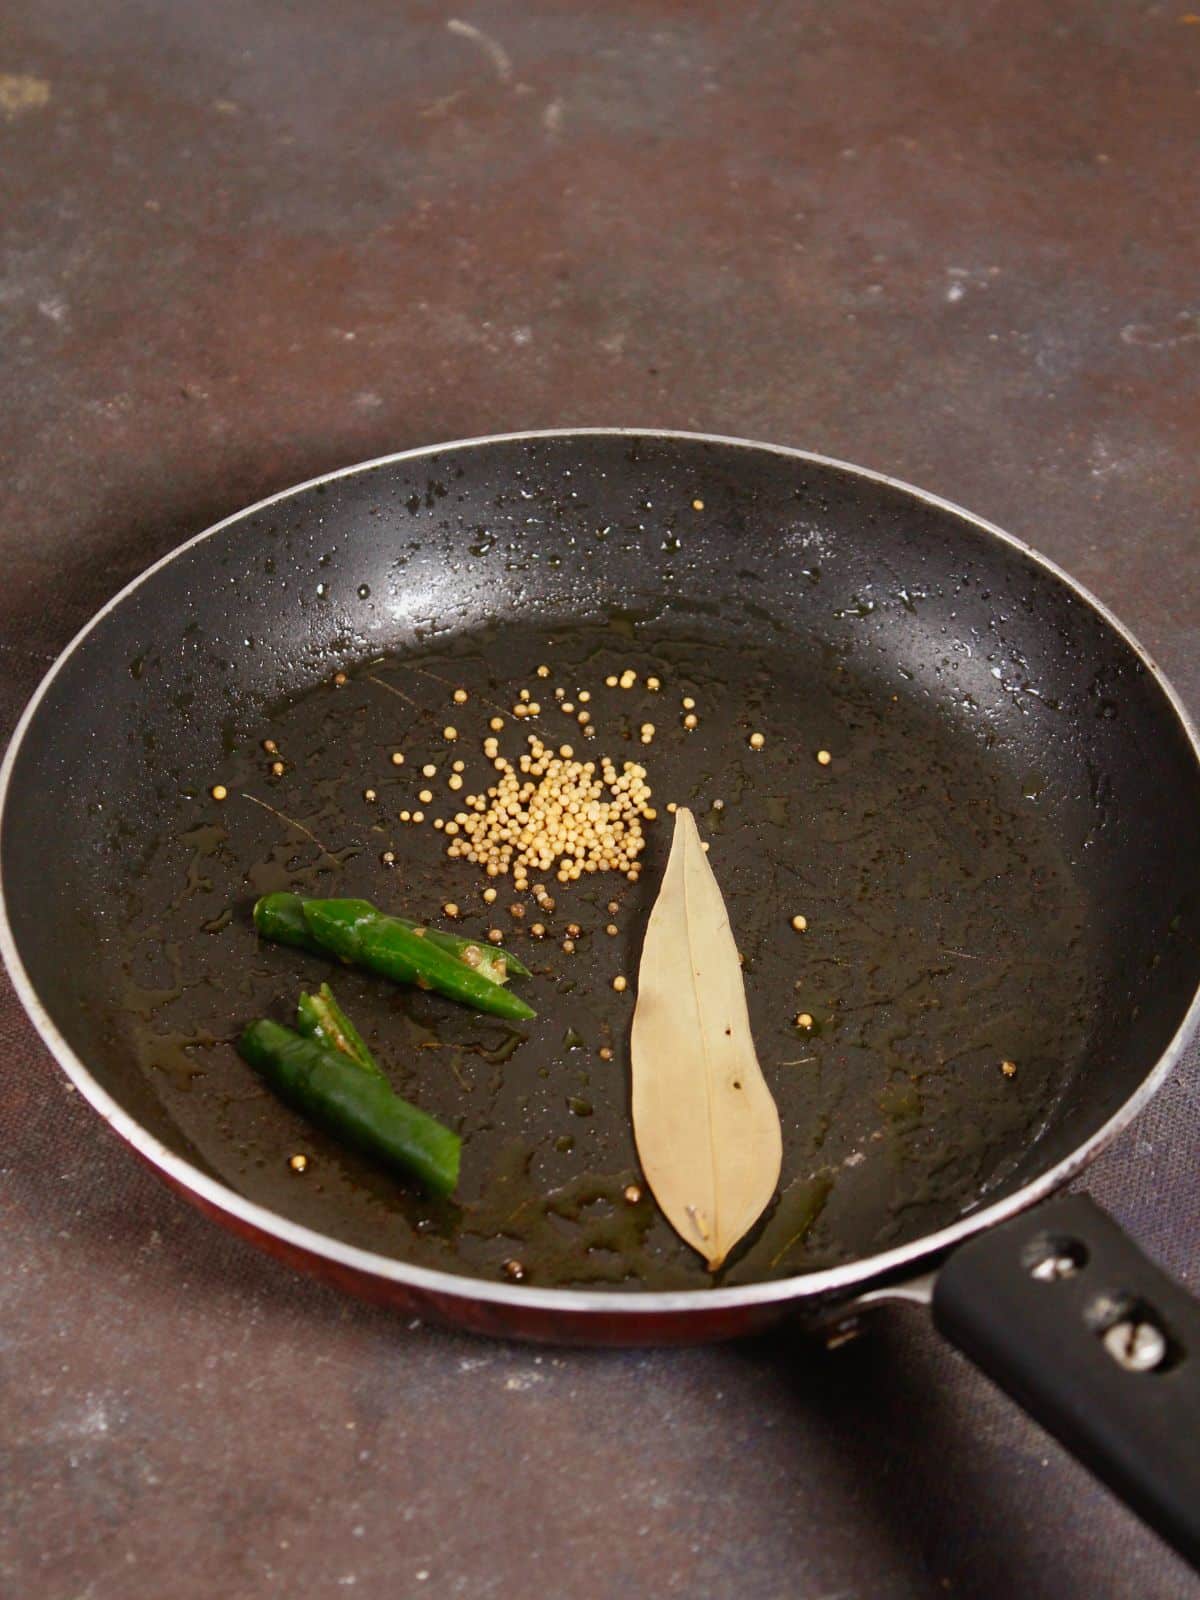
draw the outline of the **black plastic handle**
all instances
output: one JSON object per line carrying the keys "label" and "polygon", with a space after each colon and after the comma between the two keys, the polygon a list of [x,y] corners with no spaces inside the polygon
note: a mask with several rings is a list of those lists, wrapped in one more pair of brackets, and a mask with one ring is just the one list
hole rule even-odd
{"label": "black plastic handle", "polygon": [[933,1314],[937,1328],[1117,1493],[1195,1566],[1200,1566],[1200,1304],[1150,1260],[1109,1215],[1085,1195],[1052,1200],[982,1234],[953,1253],[934,1281]]}

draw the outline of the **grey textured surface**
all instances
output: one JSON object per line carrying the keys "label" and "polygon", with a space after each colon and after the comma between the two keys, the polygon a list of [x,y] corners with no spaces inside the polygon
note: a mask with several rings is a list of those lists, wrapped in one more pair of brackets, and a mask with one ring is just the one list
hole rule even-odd
{"label": "grey textured surface", "polygon": [[[694,427],[798,443],[917,481],[1009,526],[1061,562],[1115,607],[1198,706],[1200,342],[1194,149],[1200,28],[1182,6],[1071,3],[722,6],[479,3],[456,17],[433,5],[190,4],[9,0],[0,37],[0,651],[5,728],[58,648],[117,585],[220,513],[325,468],[409,444],[512,427],[610,423]],[[339,1595],[852,1597],[1186,1595],[1195,1583],[1158,1543],[912,1316],[881,1319],[869,1338],[827,1357],[782,1336],[749,1347],[627,1355],[533,1352],[410,1327],[301,1281],[220,1233],[159,1186],[68,1091],[6,987],[0,1001],[1,1592],[28,1597]],[[1169,1266],[1197,1288],[1200,1063],[1193,1052],[1142,1121],[1094,1168],[1089,1187]]]}

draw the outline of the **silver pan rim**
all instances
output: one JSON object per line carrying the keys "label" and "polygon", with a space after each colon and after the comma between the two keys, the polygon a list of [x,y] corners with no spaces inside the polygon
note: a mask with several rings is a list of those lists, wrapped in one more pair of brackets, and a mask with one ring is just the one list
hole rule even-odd
{"label": "silver pan rim", "polygon": [[[732,1287],[663,1292],[525,1287],[423,1267],[348,1245],[250,1201],[171,1151],[114,1100],[60,1033],[42,1003],[18,951],[10,920],[0,863],[0,951],[17,995],[46,1047],[81,1094],[118,1135],[169,1180],[207,1206],[288,1247],[340,1267],[441,1300],[545,1312],[585,1321],[590,1318],[657,1319],[852,1297],[881,1282],[918,1275],[964,1240],[1021,1212],[1069,1182],[1129,1125],[1166,1081],[1200,1023],[1200,985],[1171,1041],[1134,1091],[1101,1127],[1068,1155],[1016,1191],[907,1244],[842,1265],[786,1279]],[[1200,734],[1171,683],[1139,641],[1103,602],[1054,562],[1017,537],[951,501],[895,477],[817,452],[725,435],[656,428],[588,427],[528,430],[466,438],[394,452],[319,475],[283,489],[210,525],[152,564],[105,603],[65,647],[47,671],[17,723],[0,770],[0,842],[4,832],[11,779],[25,736],[55,679],[92,631],[144,583],[204,540],[276,504],[342,478],[445,453],[541,439],[630,438],[678,441],[742,449],[835,469],[861,479],[887,485],[996,538],[1057,579],[1102,618],[1139,658],[1167,699],[1200,767]]]}

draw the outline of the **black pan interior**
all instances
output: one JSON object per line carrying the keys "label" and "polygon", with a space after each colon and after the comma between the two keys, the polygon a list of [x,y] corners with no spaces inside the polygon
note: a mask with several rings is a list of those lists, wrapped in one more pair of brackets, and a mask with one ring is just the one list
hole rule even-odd
{"label": "black pan interior", "polygon": [[[58,1028],[113,1095],[171,1147],[242,1193],[336,1238],[452,1271],[494,1277],[515,1257],[537,1283],[704,1288],[708,1275],[644,1200],[623,1198],[637,1174],[628,1120],[627,1035],[633,995],[615,996],[612,976],[631,977],[669,832],[661,809],[640,884],[600,877],[560,890],[545,942],[517,933],[539,1019],[521,1040],[432,998],[339,972],[338,995],[375,1041],[400,1090],[461,1127],[467,1141],[461,1206],[435,1206],[339,1150],[264,1095],[227,1043],[248,1016],[286,1013],[298,988],[327,975],[314,958],[258,946],[246,920],[255,894],[279,886],[361,894],[429,916],[453,898],[471,929],[516,928],[505,887],[489,910],[475,869],[449,861],[430,820],[458,809],[444,782],[456,755],[481,779],[484,723],[526,686],[546,705],[536,731],[584,749],[585,738],[552,698],[589,690],[595,753],[644,760],[657,800],[691,804],[710,843],[745,958],[756,1041],[786,1129],[780,1202],[724,1272],[726,1283],[800,1273],[907,1241],[1023,1183],[1083,1142],[1139,1084],[1179,1025],[1198,978],[1200,782],[1189,742],[1159,685],[1117,631],[1047,570],[966,519],[881,481],[769,451],[676,438],[592,435],[465,446],[348,474],[236,520],[171,561],[104,617],[52,684],[15,764],[0,844],[9,917],[26,968]],[[427,760],[439,765],[424,826],[405,826]],[[640,674],[636,691],[604,687],[626,665]],[[682,695],[696,699],[699,727],[681,727]],[[265,737],[277,741],[287,770],[271,775]],[[525,733],[509,720],[501,742],[515,756]],[[302,1179],[285,1162],[298,1149],[311,1157]]]}

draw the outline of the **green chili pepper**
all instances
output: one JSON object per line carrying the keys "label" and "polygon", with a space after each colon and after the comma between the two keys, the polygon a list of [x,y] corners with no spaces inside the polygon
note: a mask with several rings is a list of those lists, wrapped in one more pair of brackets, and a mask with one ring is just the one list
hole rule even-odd
{"label": "green chili pepper", "polygon": [[[317,953],[326,953],[311,935],[304,917],[302,897],[291,893],[273,893],[260,898],[254,908],[254,921],[259,934],[266,938]],[[497,983],[505,983],[509,977],[530,977],[530,970],[509,950],[438,929],[425,927],[424,937],[431,943],[463,960],[467,950],[477,953],[466,960],[475,971]],[[395,921],[412,930],[423,925],[409,918],[396,916]]]}
{"label": "green chili pepper", "polygon": [[381,1078],[385,1076],[378,1066],[363,1039],[337,1002],[328,984],[322,984],[316,995],[302,993],[299,1000],[296,1026],[299,1033],[338,1051],[359,1066]]}
{"label": "green chili pepper", "polygon": [[309,933],[304,917],[302,898],[297,894],[280,892],[263,896],[256,901],[253,910],[253,919],[257,931],[262,937],[272,941],[303,949],[315,954],[326,954]]}
{"label": "green chili pepper", "polygon": [[452,1130],[396,1095],[384,1078],[362,1070],[361,1065],[343,1053],[269,1020],[258,1020],[244,1030],[237,1045],[242,1057],[294,1108],[369,1155],[418,1178],[430,1191],[451,1195],[458,1181],[462,1140]]}
{"label": "green chili pepper", "polygon": [[[481,942],[422,924],[405,917],[395,917],[396,921],[413,931],[423,927],[423,936],[442,949],[462,959],[466,959],[473,969],[499,983],[505,983],[510,976],[531,977],[529,969],[510,951],[487,942]],[[476,953],[467,959],[464,953],[469,950]]]}
{"label": "green chili pepper", "polygon": [[433,990],[474,1008],[519,1022],[537,1015],[520,997],[469,965],[467,961],[428,939],[424,933],[382,913],[365,900],[303,900],[303,914],[310,934],[325,951],[397,981]]}

